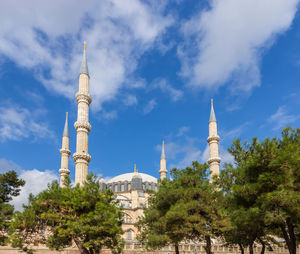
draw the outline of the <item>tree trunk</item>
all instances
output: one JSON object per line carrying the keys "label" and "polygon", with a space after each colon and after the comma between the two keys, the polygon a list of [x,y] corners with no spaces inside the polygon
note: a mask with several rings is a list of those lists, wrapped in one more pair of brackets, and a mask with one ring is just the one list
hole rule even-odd
{"label": "tree trunk", "polygon": [[240,247],[241,254],[244,254],[244,248],[241,243],[240,245],[239,243],[239,249]]}
{"label": "tree trunk", "polygon": [[179,248],[178,244],[175,244],[175,253],[178,254],[179,254]]}
{"label": "tree trunk", "polygon": [[287,229],[285,224],[280,225],[281,230],[286,243],[290,254],[296,254],[296,243],[294,231],[294,227],[291,222],[290,219],[286,219]]}
{"label": "tree trunk", "polygon": [[208,235],[205,236],[206,246],[204,246],[205,250],[207,254],[213,254],[211,250],[211,237]]}
{"label": "tree trunk", "polygon": [[87,249],[83,247],[82,242],[83,241],[78,240],[80,239],[74,237],[73,239],[81,254],[89,254],[89,251]]}
{"label": "tree trunk", "polygon": [[265,246],[265,242],[260,238],[258,238],[258,239],[262,246],[261,253],[262,254],[264,254],[266,245]]}
{"label": "tree trunk", "polygon": [[253,251],[253,241],[249,246],[249,253],[251,254],[255,253]]}

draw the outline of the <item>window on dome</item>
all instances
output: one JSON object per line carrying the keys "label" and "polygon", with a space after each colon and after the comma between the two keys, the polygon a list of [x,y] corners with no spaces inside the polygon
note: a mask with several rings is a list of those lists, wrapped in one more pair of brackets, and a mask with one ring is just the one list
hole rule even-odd
{"label": "window on dome", "polygon": [[117,192],[118,190],[118,185],[114,185],[114,192]]}
{"label": "window on dome", "polygon": [[124,184],[121,184],[121,191],[124,192]]}
{"label": "window on dome", "polygon": [[129,182],[128,184],[128,190],[132,189],[131,188],[131,184]]}

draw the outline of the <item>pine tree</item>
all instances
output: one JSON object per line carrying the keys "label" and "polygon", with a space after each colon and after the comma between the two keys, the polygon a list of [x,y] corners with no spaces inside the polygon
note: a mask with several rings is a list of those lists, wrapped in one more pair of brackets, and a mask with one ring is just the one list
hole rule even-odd
{"label": "pine tree", "polygon": [[110,248],[115,253],[120,253],[123,247],[123,240],[121,236],[123,232],[121,228],[122,220],[122,212],[117,206],[113,193],[109,190],[100,190],[97,178],[93,175],[89,175],[86,181],[82,187],[78,185],[74,187],[70,187],[70,181],[66,180],[67,187],[61,189],[56,181],[49,185],[47,190],[40,193],[35,197],[31,195],[29,199],[29,203],[22,213],[16,213],[11,226],[11,237],[12,245],[21,249],[29,253],[32,251],[31,246],[37,241],[48,246],[51,249],[61,250],[75,243],[82,254],[97,254],[104,247]]}
{"label": "pine tree", "polygon": [[13,205],[9,204],[9,203],[12,199],[14,197],[18,196],[20,192],[20,187],[24,186],[25,182],[24,180],[18,178],[17,173],[14,171],[9,171],[3,174],[0,174],[0,233],[0,245],[5,245],[6,243],[7,238],[6,233],[8,229],[9,225],[9,223],[13,214],[14,209]]}
{"label": "pine tree", "polygon": [[235,141],[229,151],[233,156],[235,161],[235,165],[227,165],[227,169],[222,172],[219,183],[221,187],[227,192],[227,207],[230,212],[235,231],[227,232],[227,241],[239,244],[240,247],[249,246],[251,252],[253,252],[253,243],[257,241],[262,244],[262,253],[274,239],[269,236],[276,235],[284,238],[290,254],[295,254],[299,236],[300,212],[300,129],[295,130],[291,128],[287,128],[282,131],[282,138],[267,138],[260,143],[257,138],[253,138],[251,143],[246,142],[242,145],[239,139]]}
{"label": "pine tree", "polygon": [[180,253],[178,247],[180,243],[185,240],[199,241],[206,241],[205,249],[207,254],[211,254],[212,237],[220,237],[222,231],[226,230],[230,225],[223,207],[223,196],[221,191],[212,183],[210,183],[207,176],[208,172],[208,165],[199,163],[195,161],[191,167],[187,167],[183,170],[173,169],[171,173],[173,180],[165,180],[161,182],[158,192],[153,194],[149,201],[149,207],[145,209],[145,217],[139,221],[141,232],[139,239],[149,248],[159,248],[169,244],[174,244],[176,253]]}

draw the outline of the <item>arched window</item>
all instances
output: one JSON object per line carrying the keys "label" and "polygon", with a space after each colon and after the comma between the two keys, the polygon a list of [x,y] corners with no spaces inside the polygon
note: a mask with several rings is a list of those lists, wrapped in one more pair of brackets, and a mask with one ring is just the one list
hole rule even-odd
{"label": "arched window", "polygon": [[127,223],[132,223],[133,221],[132,222],[132,217],[125,213],[124,214],[124,222]]}
{"label": "arched window", "polygon": [[133,240],[134,238],[134,231],[130,229],[130,230],[127,231],[125,237],[125,239],[129,240]]}
{"label": "arched window", "polygon": [[114,186],[114,192],[118,192],[118,185],[116,183]]}

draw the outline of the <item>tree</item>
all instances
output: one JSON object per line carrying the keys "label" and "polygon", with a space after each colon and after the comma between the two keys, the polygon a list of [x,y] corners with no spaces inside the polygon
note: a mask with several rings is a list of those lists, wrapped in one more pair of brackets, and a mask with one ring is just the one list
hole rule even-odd
{"label": "tree", "polygon": [[24,180],[18,178],[17,173],[14,171],[9,171],[3,174],[0,174],[0,233],[0,245],[4,245],[5,244],[7,239],[6,232],[8,228],[14,209],[13,205],[9,204],[9,203],[12,199],[14,197],[18,196],[20,192],[20,187],[24,186],[25,182]]}
{"label": "tree", "polygon": [[172,181],[165,179],[160,183],[158,192],[152,192],[152,194],[148,200],[148,208],[144,208],[144,217],[140,218],[137,224],[140,233],[137,237],[138,240],[144,244],[147,249],[158,249],[171,244],[175,247],[176,254],[179,254],[179,243],[185,239],[187,232],[187,227],[185,224],[187,215],[185,209],[180,209],[180,205],[175,206],[181,196],[180,190],[176,190]]}
{"label": "tree", "polygon": [[158,248],[171,243],[175,245],[175,250],[177,254],[179,253],[178,246],[180,242],[185,240],[200,241],[206,241],[205,249],[207,254],[211,254],[211,238],[221,236],[221,232],[230,226],[222,204],[223,196],[221,191],[216,188],[215,184],[209,182],[207,177],[208,171],[208,165],[195,162],[192,163],[192,167],[186,167],[184,170],[172,169],[171,174],[174,180],[166,180],[161,182],[158,192],[154,194],[149,201],[149,207],[144,210],[144,217],[140,220],[139,225],[141,230],[140,239],[146,246]]}
{"label": "tree", "polygon": [[74,242],[82,254],[94,254],[99,253],[104,246],[110,248],[115,253],[120,253],[123,247],[123,240],[121,236],[123,232],[121,228],[122,220],[122,212],[117,206],[112,191],[108,190],[100,190],[97,178],[93,175],[89,175],[86,181],[82,187],[79,186],[71,187],[69,179],[66,188],[60,188],[56,180],[47,189],[36,196],[30,196],[28,204],[22,213],[15,213],[11,227],[11,233],[12,245],[21,249],[29,253],[33,251],[29,247],[37,241],[46,245],[51,249],[60,250],[69,246]]}
{"label": "tree", "polygon": [[238,217],[243,219],[234,221],[233,222],[239,230],[235,233],[252,237],[248,241],[243,243],[249,246],[251,252],[254,241],[259,241],[262,245],[264,250],[266,244],[271,240],[270,235],[277,235],[283,237],[291,254],[295,254],[297,243],[299,239],[300,209],[300,129],[295,130],[291,128],[287,128],[282,131],[282,138],[267,138],[260,143],[257,138],[253,138],[252,143],[245,142],[242,146],[240,140],[235,140],[229,151],[233,156],[235,161],[235,165],[228,165],[226,170],[221,174],[220,185],[227,193],[229,207],[234,218]]}
{"label": "tree", "polygon": [[266,229],[264,221],[264,213],[256,203],[256,194],[257,189],[255,185],[247,184],[249,179],[243,168],[238,166],[234,168],[231,164],[226,164],[224,169],[221,173],[217,182],[224,191],[225,195],[225,206],[230,218],[232,227],[227,231],[223,232],[225,240],[227,245],[238,245],[242,254],[244,253],[244,248],[249,247],[250,253],[253,253],[253,246],[256,241],[263,245],[262,252],[264,254],[265,245],[268,245]]}

